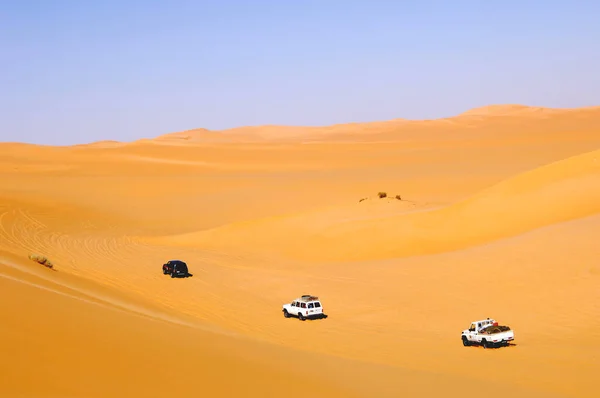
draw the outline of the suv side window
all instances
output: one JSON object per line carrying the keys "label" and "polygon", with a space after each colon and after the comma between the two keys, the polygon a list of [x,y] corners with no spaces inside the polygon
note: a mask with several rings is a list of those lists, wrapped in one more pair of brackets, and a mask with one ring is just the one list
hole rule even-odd
{"label": "suv side window", "polygon": [[301,308],[306,308],[306,303],[301,303]]}
{"label": "suv side window", "polygon": [[309,309],[314,308],[314,304],[313,303],[309,303],[308,306]]}
{"label": "suv side window", "polygon": [[315,308],[320,308],[321,306],[322,305],[318,302],[315,302],[314,305]]}

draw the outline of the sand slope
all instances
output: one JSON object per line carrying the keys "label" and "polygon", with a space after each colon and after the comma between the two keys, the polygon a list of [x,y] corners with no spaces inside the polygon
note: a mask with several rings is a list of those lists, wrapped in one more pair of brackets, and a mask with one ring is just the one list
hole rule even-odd
{"label": "sand slope", "polygon": [[[283,390],[286,396],[302,396],[303,392],[286,388],[289,377],[310,375],[311,371],[300,365],[303,358],[292,352],[286,353],[195,328],[166,321],[159,314],[140,316],[137,312],[112,306],[113,297],[98,294],[88,295],[72,289],[67,284],[74,283],[79,287],[83,282],[72,279],[65,281],[61,274],[41,276],[39,272],[22,272],[31,268],[23,265],[23,270],[4,266],[0,266],[0,285],[6,297],[20,298],[18,306],[6,299],[2,301],[3,327],[2,395],[14,397],[37,396],[81,396],[92,397],[119,396],[195,396],[199,393],[215,396],[243,396],[248,389],[257,389],[267,396],[279,396]],[[319,375],[311,375],[316,396],[354,396]],[[283,367],[286,358],[297,361]]]}
{"label": "sand slope", "polygon": [[[68,148],[0,143],[0,272],[2,353],[0,395],[14,397],[242,396],[407,397],[437,396],[462,397],[468,391],[485,390],[489,397],[595,397],[596,372],[600,365],[600,245],[600,108],[557,110],[516,105],[475,109],[452,118],[427,121],[398,120],[309,128],[239,128],[227,132],[193,131],[130,143],[102,142]],[[515,329],[516,345],[497,350],[461,346],[459,335],[469,322],[490,316]],[[321,296],[328,319],[306,322],[282,318],[281,304],[307,292]],[[176,258],[187,260],[194,277],[178,280],[160,274],[161,263]],[[54,271],[26,259],[29,253],[46,254],[56,266]],[[377,199],[378,191],[387,191],[389,198]]]}

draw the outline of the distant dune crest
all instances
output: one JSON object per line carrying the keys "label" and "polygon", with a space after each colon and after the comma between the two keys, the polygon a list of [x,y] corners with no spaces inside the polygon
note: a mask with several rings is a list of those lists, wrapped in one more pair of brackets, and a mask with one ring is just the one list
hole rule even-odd
{"label": "distant dune crest", "polygon": [[596,120],[596,124],[600,127],[600,107],[570,108],[553,108],[529,106],[517,104],[500,104],[475,108],[452,117],[426,120],[413,120],[398,118],[385,121],[343,123],[325,126],[297,126],[275,125],[245,126],[222,130],[195,129],[165,134],[153,139],[153,141],[163,143],[236,143],[269,142],[381,142],[410,139],[416,134],[421,136],[426,134],[439,137],[448,130],[455,132],[480,126],[487,129],[487,123],[521,123],[524,128],[552,132],[556,127],[549,125],[536,125],[536,123],[546,123],[552,118],[574,113],[579,113]]}
{"label": "distant dune crest", "polygon": [[529,106],[517,104],[500,104],[498,105],[493,105],[475,108],[462,113],[458,116],[523,116],[541,114],[547,114],[545,115],[577,111],[596,110],[600,109],[600,107],[570,108],[555,108],[543,107]]}
{"label": "distant dune crest", "polygon": [[474,108],[460,114],[461,115],[500,115],[502,116],[514,114],[522,114],[526,112],[533,112],[539,110],[543,110],[547,112],[551,112],[557,110],[552,108],[548,108],[534,107],[516,104],[503,104],[499,105],[493,105]]}

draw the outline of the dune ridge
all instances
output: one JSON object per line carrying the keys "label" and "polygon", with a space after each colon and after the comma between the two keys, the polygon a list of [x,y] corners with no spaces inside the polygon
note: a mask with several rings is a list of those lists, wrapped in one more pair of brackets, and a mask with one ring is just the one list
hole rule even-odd
{"label": "dune ridge", "polygon": [[[50,396],[122,397],[207,396],[260,397],[270,396],[379,397],[464,396],[466,391],[483,390],[491,397],[595,398],[596,373],[600,365],[600,245],[600,107],[563,110],[506,105],[476,109],[451,118],[421,121],[398,120],[319,127],[245,127],[224,132],[201,130],[125,143],[105,142],[60,147],[13,143],[0,143],[0,292],[2,353],[0,395],[13,397]],[[458,335],[471,321],[492,316],[515,330],[516,344],[497,350],[462,346]],[[321,297],[328,319],[303,322],[282,317],[281,305],[304,293]],[[186,260],[193,276],[175,280],[161,273],[160,266],[168,259]],[[48,256],[54,266],[51,270],[27,258],[32,253]],[[299,388],[295,380],[311,381]]]}

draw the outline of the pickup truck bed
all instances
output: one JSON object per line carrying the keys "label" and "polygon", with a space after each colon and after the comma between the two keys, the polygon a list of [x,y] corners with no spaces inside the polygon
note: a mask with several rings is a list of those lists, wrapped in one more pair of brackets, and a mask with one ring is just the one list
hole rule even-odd
{"label": "pickup truck bed", "polygon": [[506,326],[488,326],[480,331],[481,334],[486,334],[491,335],[499,333],[502,333],[510,330],[510,327]]}

